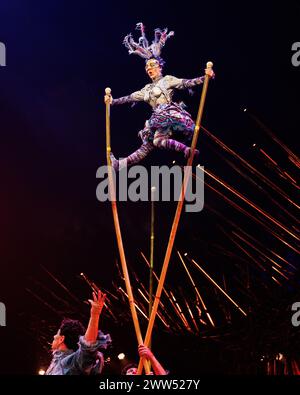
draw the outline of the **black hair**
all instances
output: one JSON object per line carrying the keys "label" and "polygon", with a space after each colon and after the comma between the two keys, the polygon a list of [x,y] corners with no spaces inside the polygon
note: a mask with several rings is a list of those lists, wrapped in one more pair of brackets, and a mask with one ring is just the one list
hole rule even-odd
{"label": "black hair", "polygon": [[79,336],[80,336],[84,335],[85,331],[84,327],[80,321],[66,318],[62,321],[60,328],[60,335],[64,336],[65,337],[64,342],[66,346],[68,349],[76,351],[78,348]]}

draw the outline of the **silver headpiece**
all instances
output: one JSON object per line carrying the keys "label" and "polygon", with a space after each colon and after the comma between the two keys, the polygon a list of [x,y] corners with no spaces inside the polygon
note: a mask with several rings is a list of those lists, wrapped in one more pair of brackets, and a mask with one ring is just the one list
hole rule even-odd
{"label": "silver headpiece", "polygon": [[145,28],[143,23],[137,23],[136,29],[141,31],[141,35],[138,41],[139,42],[135,42],[131,34],[129,34],[125,37],[123,42],[128,50],[129,54],[134,54],[138,55],[147,60],[154,58],[159,60],[159,62],[163,64],[163,61],[160,56],[162,48],[165,44],[168,38],[174,35],[174,30],[167,33],[168,29],[166,28],[163,30],[159,29],[155,29],[154,34],[154,39],[150,46],[146,37],[145,32]]}

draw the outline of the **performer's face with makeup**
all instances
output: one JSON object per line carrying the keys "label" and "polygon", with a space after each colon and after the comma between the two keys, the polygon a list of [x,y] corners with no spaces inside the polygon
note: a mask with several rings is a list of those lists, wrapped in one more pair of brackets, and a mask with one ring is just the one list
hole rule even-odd
{"label": "performer's face with makeup", "polygon": [[162,74],[162,69],[158,61],[154,59],[150,59],[146,64],[146,68],[145,68],[148,75],[152,80],[154,80]]}

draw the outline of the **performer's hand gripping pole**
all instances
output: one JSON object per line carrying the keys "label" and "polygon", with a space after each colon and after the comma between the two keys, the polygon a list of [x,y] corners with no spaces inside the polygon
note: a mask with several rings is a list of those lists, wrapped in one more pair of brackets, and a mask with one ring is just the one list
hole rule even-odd
{"label": "performer's hand gripping pole", "polygon": [[[208,86],[210,76],[206,73],[202,92],[196,122],[192,143],[191,148],[191,154],[188,160],[187,165],[184,171],[184,178],[181,190],[181,196],[178,202],[176,211],[170,235],[165,257],[161,273],[153,306],[147,329],[144,345],[148,346],[150,341],[155,320],[165,279],[173,247],[178,226],[184,201],[185,193],[191,172],[195,148],[197,143],[204,107]],[[142,370],[142,361],[140,358],[137,374],[141,374]],[[212,69],[213,63],[208,61],[207,65],[207,69]]]}
{"label": "performer's hand gripping pole", "polygon": [[[126,261],[124,249],[122,239],[119,221],[116,201],[115,180],[116,179],[115,172],[111,165],[111,160],[110,156],[111,150],[110,127],[110,111],[111,89],[106,87],[105,92],[106,114],[106,149],[108,169],[109,187],[109,194],[111,202],[117,241],[120,257],[122,269],[129,301],[130,308],[137,339],[139,345],[144,343],[143,341],[139,324],[136,310],[131,286]],[[149,363],[145,360],[144,362],[144,366],[146,373],[150,372]]]}

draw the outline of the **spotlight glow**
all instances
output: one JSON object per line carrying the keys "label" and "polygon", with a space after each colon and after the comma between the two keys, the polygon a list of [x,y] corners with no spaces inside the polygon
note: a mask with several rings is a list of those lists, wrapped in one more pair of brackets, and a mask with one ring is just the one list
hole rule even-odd
{"label": "spotlight glow", "polygon": [[125,358],[125,354],[124,353],[120,353],[118,356],[119,361],[120,360],[123,360]]}

